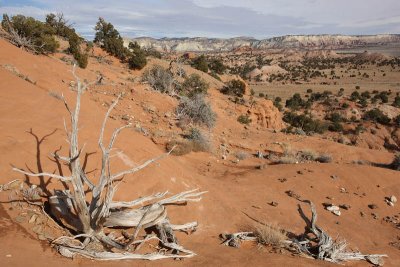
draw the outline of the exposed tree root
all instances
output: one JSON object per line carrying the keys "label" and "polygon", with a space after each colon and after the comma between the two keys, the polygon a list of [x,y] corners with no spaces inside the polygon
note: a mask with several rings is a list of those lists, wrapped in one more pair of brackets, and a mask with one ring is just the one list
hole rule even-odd
{"label": "exposed tree root", "polygon": [[[75,74],[75,65],[72,73],[76,80],[76,103],[73,110],[62,95],[62,99],[70,117],[70,132],[64,122],[70,148],[68,157],[63,156],[53,153],[55,159],[64,161],[70,169],[70,175],[66,176],[48,172],[34,173],[18,168],[13,168],[14,171],[33,177],[49,177],[62,182],[66,190],[55,190],[53,195],[48,195],[51,214],[66,228],[78,234],[77,236],[65,236],[55,239],[52,243],[63,256],[72,257],[79,255],[92,259],[105,260],[139,259],[154,260],[168,258],[184,258],[193,257],[195,253],[180,246],[173,231],[184,231],[188,233],[195,231],[197,227],[197,222],[192,222],[182,225],[172,225],[168,219],[166,206],[169,205],[200,201],[205,192],[201,192],[197,189],[187,191],[168,197],[166,192],[143,197],[130,201],[117,202],[113,200],[117,190],[118,182],[127,176],[136,172],[169,155],[172,151],[158,157],[151,159],[136,167],[116,174],[110,172],[110,154],[116,139],[121,131],[131,125],[122,126],[114,131],[107,145],[104,144],[104,135],[107,119],[118,102],[119,98],[111,104],[105,116],[100,133],[98,144],[102,154],[101,169],[97,184],[93,183],[86,174],[80,162],[80,156],[83,148],[79,148],[78,139],[78,125],[81,97],[88,85],[81,82]],[[156,238],[163,248],[153,253],[145,254],[131,253],[131,250],[137,250],[145,243]],[[106,235],[105,228],[135,228],[133,235],[115,238],[112,234]],[[40,198],[37,187],[22,191],[25,200]],[[141,240],[137,240],[140,229],[156,229],[158,236],[150,235]],[[15,182],[15,181],[0,187],[0,191]]]}
{"label": "exposed tree root", "polygon": [[[309,203],[312,214],[311,222],[308,218],[307,219],[299,204],[299,211],[302,217],[307,222],[307,227],[306,232],[299,237],[291,240],[285,240],[284,244],[289,248],[289,246],[297,249],[301,253],[309,257],[334,263],[341,264],[348,261],[355,261],[364,260],[378,266],[383,266],[383,258],[388,256],[384,254],[363,254],[357,251],[356,252],[348,250],[346,240],[334,240],[322,229],[316,225],[317,213],[314,205],[311,201],[305,200],[301,202]],[[258,241],[255,232],[238,232],[240,233],[227,234],[221,235],[224,240],[222,244],[234,247],[239,247],[242,241]],[[308,234],[314,235],[310,238]]]}

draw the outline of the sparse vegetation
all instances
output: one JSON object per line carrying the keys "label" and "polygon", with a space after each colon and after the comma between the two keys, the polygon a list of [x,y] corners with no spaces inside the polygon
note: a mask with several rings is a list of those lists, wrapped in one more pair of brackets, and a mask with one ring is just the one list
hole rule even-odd
{"label": "sparse vegetation", "polygon": [[202,79],[198,74],[192,74],[185,79],[181,86],[181,89],[180,94],[184,96],[191,97],[195,96],[197,94],[206,94],[209,87],[209,84]]}
{"label": "sparse vegetation", "polygon": [[131,41],[129,44],[129,48],[131,53],[129,54],[128,63],[130,69],[139,70],[143,69],[146,65],[147,64],[146,53],[145,51],[141,49],[141,48],[137,42],[132,43]]}
{"label": "sparse vegetation", "polygon": [[237,120],[239,123],[247,125],[251,123],[252,121],[250,117],[246,114],[245,115],[244,114],[240,115],[237,119]]}
{"label": "sparse vegetation", "polygon": [[382,111],[376,108],[366,112],[364,115],[364,119],[379,123],[384,125],[388,125],[390,122],[391,121],[390,118],[385,115],[384,115]]}
{"label": "sparse vegetation", "polygon": [[123,40],[119,32],[115,29],[113,25],[100,17],[95,27],[95,31],[96,31],[95,35],[94,42],[102,47],[105,51],[123,61],[126,60],[129,54],[129,50],[123,46]]}
{"label": "sparse vegetation", "polygon": [[206,73],[208,73],[209,68],[208,65],[206,58],[204,55],[202,55],[194,59],[192,63],[192,67]]}
{"label": "sparse vegetation", "polygon": [[221,90],[222,93],[225,94],[238,97],[243,97],[244,93],[245,95],[246,86],[244,82],[240,80],[236,79],[228,82]]}
{"label": "sparse vegetation", "polygon": [[3,19],[1,24],[3,29],[9,33],[10,35],[11,42],[18,46],[32,51],[37,53],[44,54],[54,53],[59,46],[59,43],[55,40],[54,36],[56,32],[52,27],[45,23],[37,20],[31,17],[26,17],[22,15],[16,15],[9,18],[8,14],[4,14]]}
{"label": "sparse vegetation", "polygon": [[174,80],[173,76],[170,71],[169,71],[158,65],[155,65],[149,69],[146,70],[143,75],[143,80],[149,83],[149,84],[154,90],[171,95],[175,95],[176,93],[174,85]]}
{"label": "sparse vegetation", "polygon": [[198,125],[204,125],[210,128],[214,127],[216,119],[216,115],[213,111],[209,103],[207,103],[203,94],[197,94],[190,98],[186,97],[182,97],[179,104],[177,108],[177,115],[179,120],[187,120],[192,123]]}

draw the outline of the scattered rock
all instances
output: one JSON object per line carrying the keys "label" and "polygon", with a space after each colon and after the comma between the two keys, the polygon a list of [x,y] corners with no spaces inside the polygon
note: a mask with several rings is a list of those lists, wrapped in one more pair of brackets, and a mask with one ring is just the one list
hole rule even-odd
{"label": "scattered rock", "polygon": [[297,194],[293,191],[289,190],[289,191],[284,192],[289,196],[294,198],[300,200],[301,196]]}
{"label": "scattered rock", "polygon": [[371,214],[374,220],[375,218],[375,220],[379,219],[379,218],[378,214],[374,213],[371,213]]}
{"label": "scattered rock", "polygon": [[329,205],[331,206],[327,206],[326,209],[326,210],[330,211],[337,216],[340,216],[341,214],[340,209],[339,207],[334,205]]}
{"label": "scattered rock", "polygon": [[42,241],[48,240],[47,239],[44,234],[38,234],[38,239]]}
{"label": "scattered rock", "polygon": [[130,120],[130,116],[126,114],[124,115],[122,115],[121,118],[122,120],[129,121]]}
{"label": "scattered rock", "polygon": [[343,204],[338,206],[342,209],[348,210],[352,207],[351,206],[347,204]]}
{"label": "scattered rock", "polygon": [[256,166],[256,169],[262,170],[266,168],[264,167],[268,166],[266,164],[263,164]]}
{"label": "scattered rock", "polygon": [[37,225],[33,227],[32,230],[34,233],[38,234],[38,235],[43,233],[43,227],[39,225]]}
{"label": "scattered rock", "polygon": [[28,222],[29,223],[31,224],[35,222],[38,216],[35,214],[34,215],[33,214]]}
{"label": "scattered rock", "polygon": [[360,212],[360,216],[363,217],[365,217],[365,213],[364,212]]}
{"label": "scattered rock", "polygon": [[330,177],[335,180],[339,178],[337,175],[331,175]]}
{"label": "scattered rock", "polygon": [[389,197],[387,197],[386,196],[385,201],[388,205],[393,207],[397,201],[397,198],[393,195]]}
{"label": "scattered rock", "polygon": [[367,206],[371,209],[376,209],[379,207],[375,204],[370,204]]}
{"label": "scattered rock", "polygon": [[274,207],[278,206],[279,203],[274,201],[273,201],[268,204]]}
{"label": "scattered rock", "polygon": [[340,192],[343,193],[347,193],[347,190],[344,188],[340,188]]}

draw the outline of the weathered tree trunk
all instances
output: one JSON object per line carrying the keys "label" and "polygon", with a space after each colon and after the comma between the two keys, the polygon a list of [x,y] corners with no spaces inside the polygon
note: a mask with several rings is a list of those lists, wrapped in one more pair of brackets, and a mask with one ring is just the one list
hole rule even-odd
{"label": "weathered tree trunk", "polygon": [[[104,131],[108,117],[117,104],[120,97],[110,106],[105,116],[100,133],[98,144],[102,154],[101,173],[97,184],[92,183],[85,173],[80,163],[81,150],[78,143],[79,119],[81,97],[87,87],[75,74],[75,65],[72,73],[76,80],[76,104],[74,110],[70,108],[64,97],[61,97],[70,116],[70,132],[65,125],[70,147],[69,152],[69,157],[64,157],[54,154],[54,158],[65,161],[69,165],[71,172],[71,176],[64,176],[48,173],[31,173],[14,167],[14,170],[29,176],[48,176],[68,184],[68,190],[61,191],[57,190],[48,198],[52,214],[60,220],[65,227],[80,234],[75,237],[60,237],[52,242],[63,256],[71,257],[78,255],[94,259],[107,260],[132,259],[144,259],[151,260],[174,257],[191,257],[195,255],[192,251],[187,250],[178,245],[172,230],[187,231],[194,231],[198,223],[190,223],[183,225],[170,225],[165,205],[192,201],[197,202],[205,192],[200,192],[196,189],[188,191],[166,198],[167,192],[144,197],[135,200],[124,202],[114,202],[113,199],[117,189],[115,182],[146,167],[156,161],[170,154],[170,153],[151,159],[136,167],[116,174],[110,173],[110,152],[119,133],[130,125],[122,126],[114,131],[107,146],[103,145]],[[139,229],[157,226],[160,237],[149,236],[137,244],[141,244],[150,240],[156,238],[167,248],[171,249],[174,253],[168,254],[157,252],[147,255],[129,253],[130,245],[135,244]],[[103,231],[103,227],[117,227],[136,228],[134,235],[122,242],[105,235]],[[118,250],[124,250],[124,253],[89,250],[87,245],[92,242],[99,242]],[[91,195],[90,203],[86,202],[87,196],[86,189]],[[85,241],[81,243],[76,237],[84,237]],[[147,202],[146,206],[137,207]],[[184,253],[178,255],[178,251]]]}

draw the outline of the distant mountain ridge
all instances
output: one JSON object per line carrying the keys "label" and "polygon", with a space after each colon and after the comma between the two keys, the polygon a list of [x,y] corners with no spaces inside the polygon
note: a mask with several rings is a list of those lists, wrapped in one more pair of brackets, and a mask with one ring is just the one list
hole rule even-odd
{"label": "distant mountain ridge", "polygon": [[152,48],[159,51],[168,52],[205,52],[230,51],[244,47],[250,47],[254,49],[344,49],[348,49],[360,47],[382,46],[393,45],[400,45],[400,34],[381,34],[377,35],[291,35],[276,37],[260,40],[248,37],[239,37],[226,39],[218,38],[195,37],[193,38],[165,38],[157,39],[149,37],[129,38],[123,39],[126,45],[131,41],[135,41],[145,48]]}

